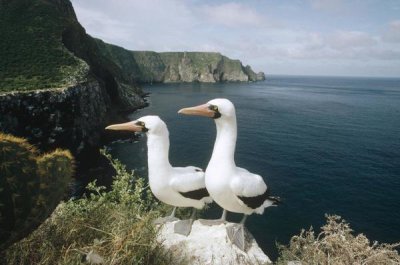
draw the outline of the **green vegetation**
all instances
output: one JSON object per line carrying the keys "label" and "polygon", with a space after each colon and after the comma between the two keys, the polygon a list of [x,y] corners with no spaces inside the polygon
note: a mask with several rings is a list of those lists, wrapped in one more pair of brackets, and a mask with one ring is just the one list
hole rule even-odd
{"label": "green vegetation", "polygon": [[85,79],[89,69],[87,64],[75,56],[65,48],[62,42],[62,34],[66,24],[69,22],[62,10],[57,10],[52,3],[40,0],[19,0],[15,1],[0,1],[0,37],[0,92],[4,92],[18,90],[30,90],[62,87],[74,84]]}
{"label": "green vegetation", "polygon": [[73,174],[74,163],[71,154],[67,151],[57,150],[51,153],[40,156],[35,148],[24,139],[0,133],[0,245],[0,250],[30,233],[35,228],[46,219],[55,208],[64,195]]}
{"label": "green vegetation", "polygon": [[11,264],[81,264],[82,260],[90,261],[93,265],[100,261],[104,264],[180,264],[182,261],[176,261],[166,252],[156,240],[157,229],[152,224],[151,220],[165,211],[156,201],[143,179],[135,176],[116,160],[111,160],[117,172],[111,190],[107,192],[104,187],[99,187],[92,183],[88,187],[92,194],[78,200],[71,200],[60,204],[49,219],[28,237],[10,247],[4,254],[3,262],[0,257],[0,263]]}
{"label": "green vegetation", "polygon": [[102,40],[94,38],[94,40],[101,56],[103,58],[116,65],[121,71],[123,76],[127,77],[126,80],[130,77],[135,79],[138,78],[140,70],[135,60],[135,59],[129,51],[121,47],[103,42]]}
{"label": "green vegetation", "polygon": [[133,51],[131,53],[137,63],[139,70],[140,76],[137,78],[142,82],[162,82],[164,73],[167,67],[163,61],[159,53],[154,52],[150,51]]}
{"label": "green vegetation", "polygon": [[191,62],[193,68],[198,69],[207,69],[210,65],[212,68],[216,68],[219,62],[224,58],[230,60],[226,57],[221,55],[220,53],[208,52],[165,52],[159,54],[165,65],[178,65],[181,60],[185,57]]}
{"label": "green vegetation", "polygon": [[276,264],[286,265],[290,261],[296,261],[302,264],[327,264],[342,265],[353,264],[376,265],[400,264],[400,254],[394,249],[400,246],[400,243],[396,244],[379,244],[375,241],[372,245],[369,240],[362,234],[354,236],[348,223],[347,223],[338,216],[327,216],[327,224],[322,227],[322,232],[316,236],[314,231],[311,227],[308,231],[302,230],[299,236],[293,236],[290,242],[289,246],[280,246],[281,255]]}
{"label": "green vegetation", "polygon": [[[152,195],[143,178],[137,177],[132,172],[128,172],[122,164],[106,155],[110,160],[117,173],[110,191],[91,182],[88,187],[90,194],[80,199],[60,203],[51,216],[39,228],[24,239],[16,243],[0,254],[0,264],[81,264],[84,260],[89,264],[186,264],[186,260],[178,260],[165,250],[156,239],[158,229],[151,224],[153,219],[166,213],[166,208],[158,203]],[[280,256],[276,264],[286,264],[290,261],[305,264],[383,264],[400,264],[400,257],[396,249],[400,244],[384,244],[372,243],[363,235],[353,235],[349,224],[337,216],[327,216],[327,224],[322,227],[322,232],[316,235],[312,228],[307,231],[303,230],[299,235],[293,236],[288,246],[280,246]],[[18,152],[24,162],[19,168],[15,167],[8,171],[22,176],[29,170],[27,162],[34,166],[34,148],[21,139],[16,138],[21,146]],[[39,159],[39,171],[56,172],[58,167],[48,162],[51,155],[45,155]],[[3,162],[1,168],[8,164]]]}

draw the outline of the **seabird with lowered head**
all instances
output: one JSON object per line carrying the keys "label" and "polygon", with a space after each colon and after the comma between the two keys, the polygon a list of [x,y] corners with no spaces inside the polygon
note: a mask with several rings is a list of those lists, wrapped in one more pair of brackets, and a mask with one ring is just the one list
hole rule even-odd
{"label": "seabird with lowered head", "polygon": [[212,200],[205,187],[205,182],[204,173],[202,169],[193,166],[181,167],[172,167],[169,160],[169,132],[166,124],[157,116],[145,116],[130,122],[119,124],[111,125],[105,128],[111,130],[121,130],[146,133],[147,137],[148,157],[148,165],[149,185],[152,192],[156,198],[166,204],[175,206],[170,216],[158,219],[155,223],[162,223],[179,220],[175,216],[176,207],[193,207],[192,216],[187,220],[182,220],[174,224],[174,232],[187,236],[190,233],[197,209],[202,209],[206,203],[211,203]]}

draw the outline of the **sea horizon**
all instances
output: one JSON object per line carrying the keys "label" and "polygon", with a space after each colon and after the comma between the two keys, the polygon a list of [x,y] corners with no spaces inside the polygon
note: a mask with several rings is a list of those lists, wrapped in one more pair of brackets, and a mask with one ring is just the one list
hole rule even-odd
{"label": "sea horizon", "polygon": [[345,78],[352,79],[400,79],[400,76],[367,76],[347,75],[328,75],[308,74],[269,74],[267,73],[269,72],[265,71],[264,72],[266,76],[266,80],[270,77],[305,77],[324,78],[342,78],[347,79]]}
{"label": "sea horizon", "polygon": [[[151,93],[149,97],[150,106],[129,115],[132,120],[144,115],[159,115],[168,124],[171,140],[170,159],[174,166],[194,165],[206,168],[214,141],[215,129],[212,121],[178,116],[176,112],[181,107],[204,103],[213,98],[226,96],[236,104],[239,131],[236,153],[236,161],[238,165],[263,176],[271,189],[271,193],[282,197],[285,203],[275,208],[266,210],[264,215],[251,215],[247,225],[262,248],[273,259],[277,257],[275,242],[287,244],[290,237],[311,226],[317,229],[324,223],[324,214],[338,214],[348,221],[357,234],[364,233],[372,240],[395,243],[400,237],[396,225],[400,220],[400,216],[396,211],[400,206],[396,195],[400,185],[398,168],[400,164],[400,118],[397,114],[400,110],[400,84],[387,79],[377,79],[373,83],[364,78],[323,78],[275,76],[264,81],[251,83],[193,84],[156,84],[145,86],[144,90]],[[112,154],[147,179],[145,136],[138,143],[130,144],[125,142],[109,145]],[[208,218],[220,217],[220,207],[214,206],[205,213]],[[231,213],[232,220],[239,221],[239,215]]]}

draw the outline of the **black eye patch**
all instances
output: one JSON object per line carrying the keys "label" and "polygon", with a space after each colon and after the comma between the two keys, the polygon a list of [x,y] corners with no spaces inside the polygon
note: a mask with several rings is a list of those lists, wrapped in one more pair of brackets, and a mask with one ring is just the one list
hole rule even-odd
{"label": "black eye patch", "polygon": [[211,118],[216,119],[221,117],[221,114],[218,109],[218,106],[214,105],[209,105],[209,107],[208,108],[214,112],[214,116]]}
{"label": "black eye patch", "polygon": [[145,123],[141,121],[138,121],[134,124],[139,126],[142,127],[142,132],[147,132],[149,129],[145,127]]}
{"label": "black eye patch", "polygon": [[218,111],[218,106],[214,105],[209,105],[209,107],[208,108],[213,111]]}

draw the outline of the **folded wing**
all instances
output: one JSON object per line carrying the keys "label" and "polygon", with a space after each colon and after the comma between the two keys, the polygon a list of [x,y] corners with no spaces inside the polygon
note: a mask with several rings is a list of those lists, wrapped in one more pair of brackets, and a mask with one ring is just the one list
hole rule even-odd
{"label": "folded wing", "polygon": [[237,168],[236,175],[232,179],[230,183],[230,187],[232,191],[236,196],[240,204],[245,205],[250,208],[254,209],[258,208],[264,204],[264,203],[269,197],[267,186],[261,176],[256,174],[251,173],[245,169],[241,168]]}
{"label": "folded wing", "polygon": [[169,183],[172,189],[178,192],[183,196],[191,199],[200,200],[206,197],[209,197],[209,194],[205,187],[204,172],[199,168],[191,166],[187,167],[181,167],[173,168],[173,176]]}

